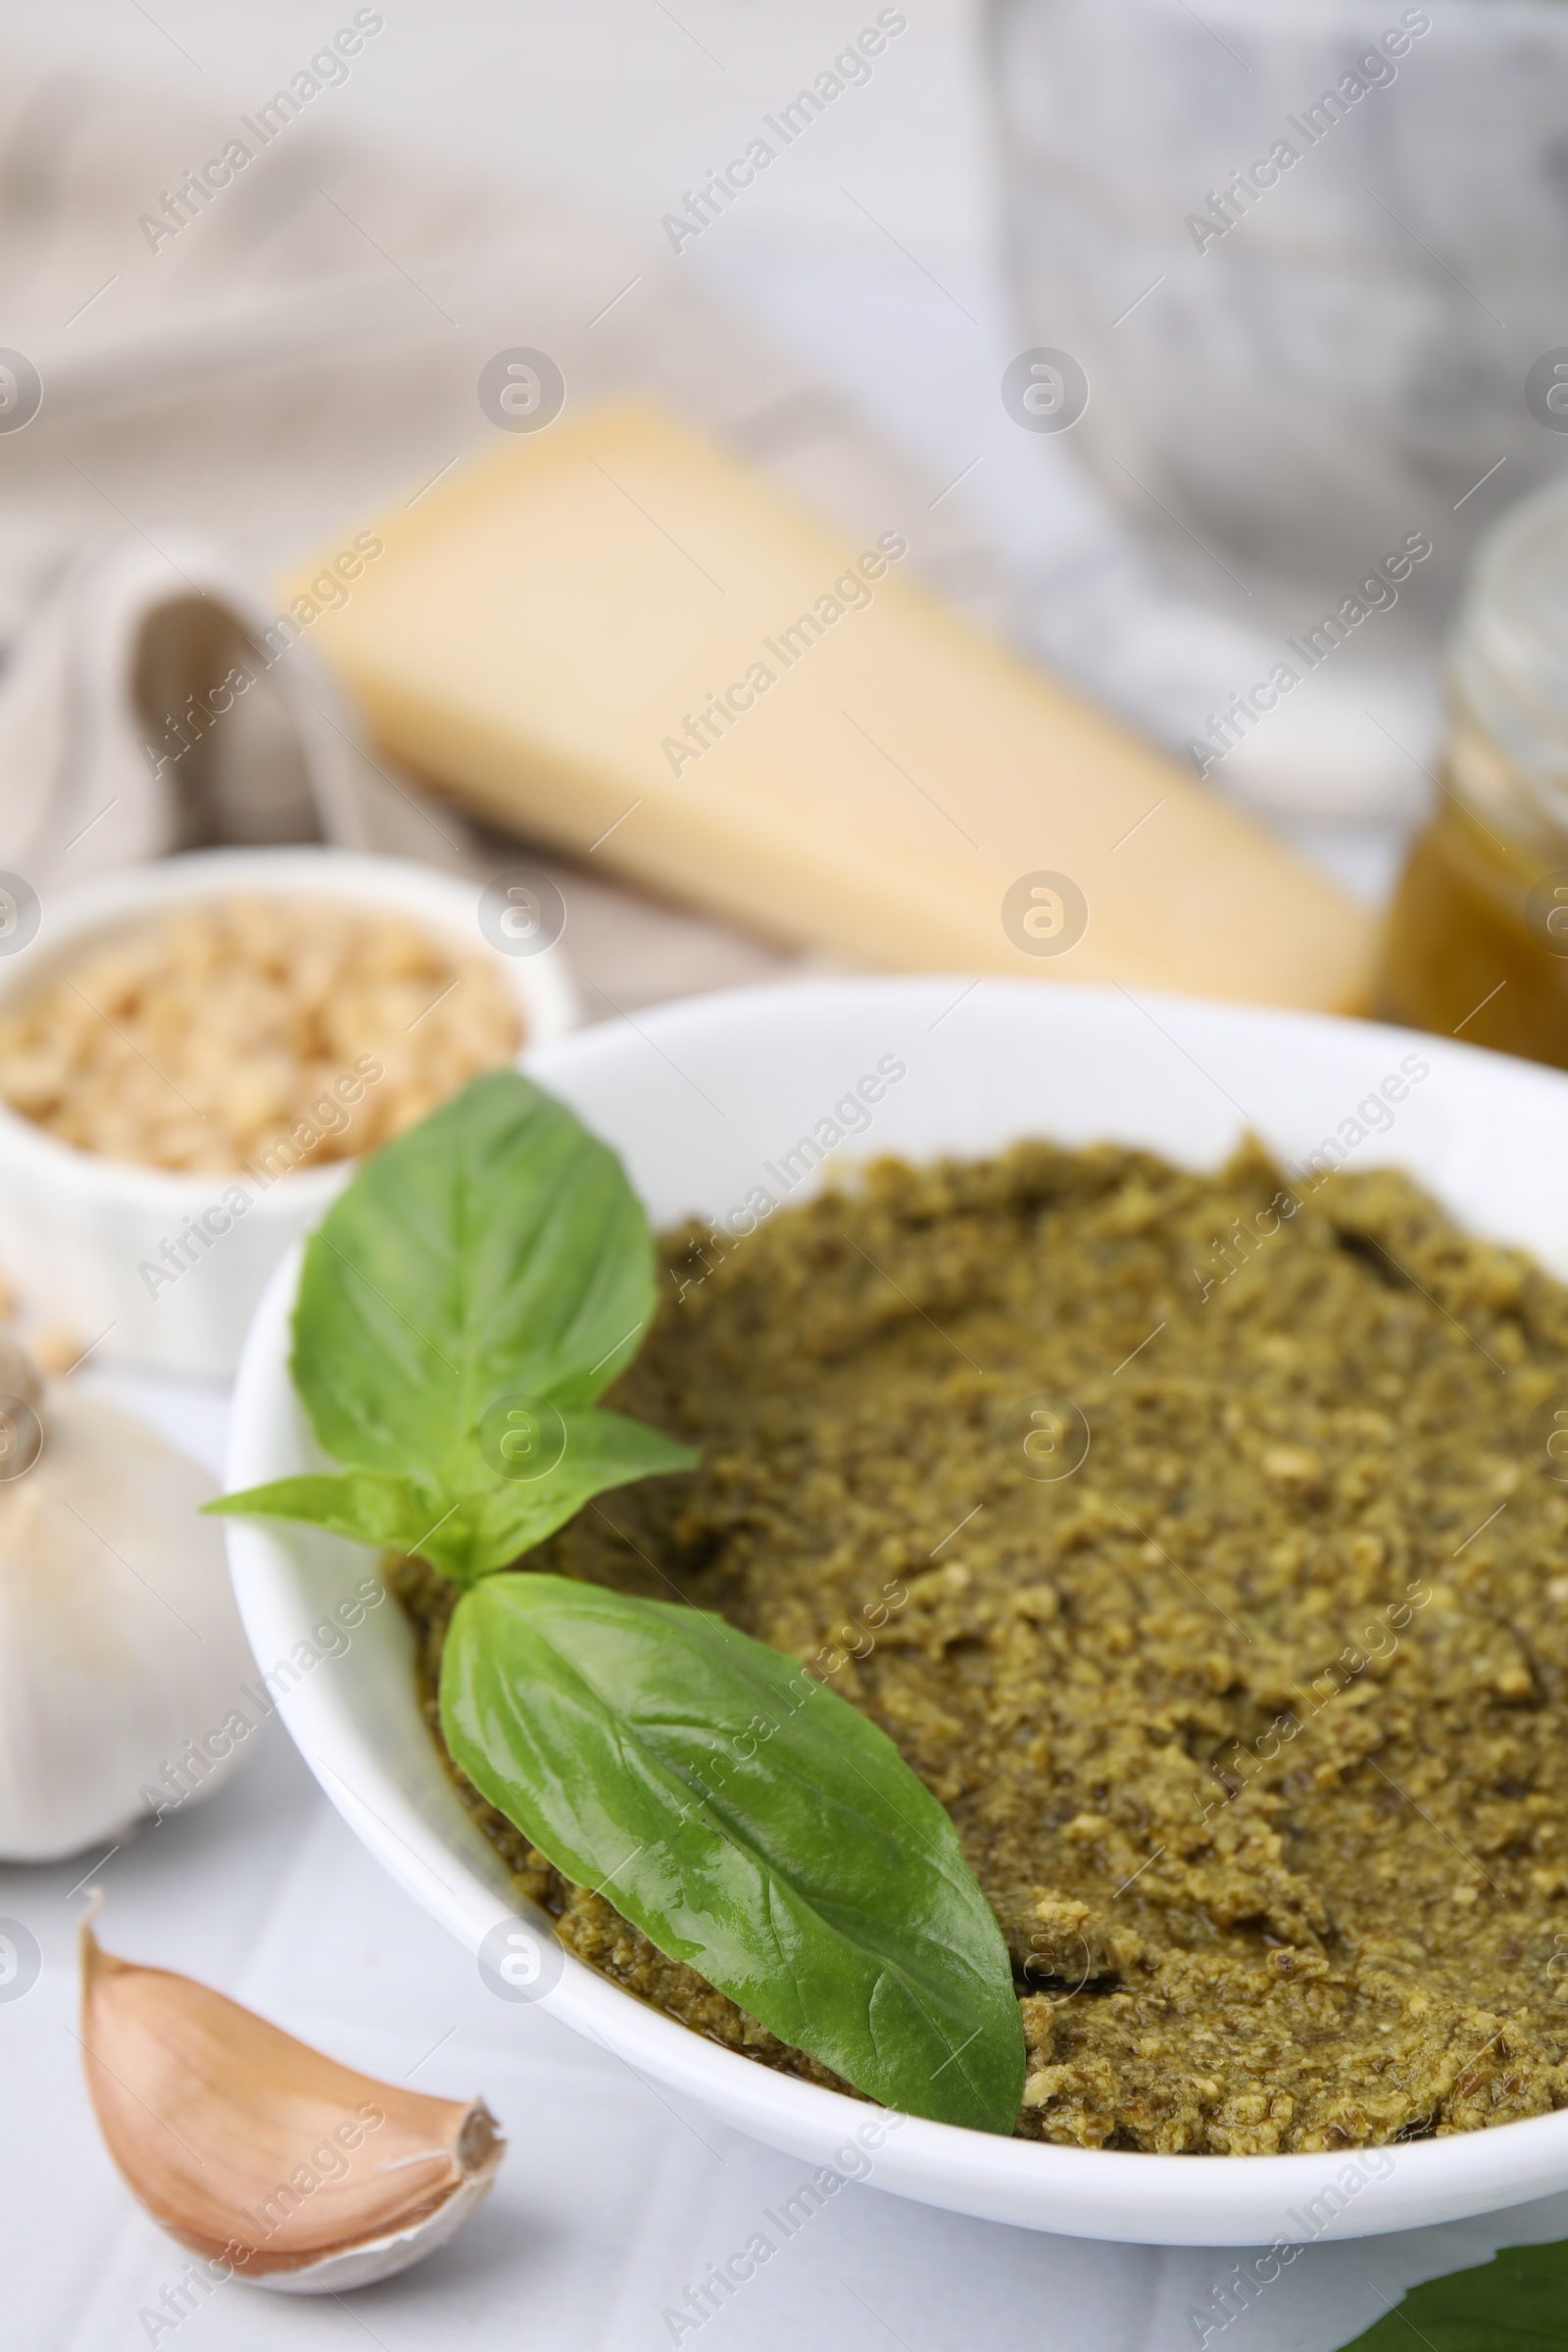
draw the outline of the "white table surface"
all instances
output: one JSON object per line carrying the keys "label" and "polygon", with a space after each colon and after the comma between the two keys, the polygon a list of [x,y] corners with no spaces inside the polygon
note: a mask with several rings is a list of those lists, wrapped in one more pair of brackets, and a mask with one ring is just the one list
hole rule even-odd
{"label": "white table surface", "polygon": [[[810,2170],[676,2105],[538,2008],[497,2001],[472,1961],[393,1885],[341,1822],[273,1718],[243,1770],[210,1801],[171,1816],[107,1859],[0,1870],[0,1916],[23,1920],[43,1947],[44,1972],[24,1998],[0,2006],[0,2337],[9,2352],[120,2352],[177,2341],[179,2352],[346,2352],[369,2342],[387,2352],[649,2351],[700,2335],[706,2352],[793,2352],[830,2344],[866,2352],[1191,2352],[1200,2339],[1194,2324],[1238,2254],[1099,2245],[957,2218],[854,2184],[823,2208],[702,2328],[677,2331],[664,2316],[705,2269],[740,2247]],[[495,2191],[459,2238],[408,2275],[345,2298],[292,2299],[230,2280],[172,2328],[146,2318],[187,2260],[141,2213],[113,2171],[97,2135],[80,2075],[74,1945],[87,1884],[104,1888],[100,1936],[110,1950],[200,1977],[356,2068],[445,2096],[484,2095],[511,2142]],[[1568,2195],[1487,2220],[1374,2240],[1310,2246],[1254,2307],[1209,2343],[1228,2352],[1328,2352],[1370,2324],[1414,2280],[1484,2259],[1496,2245],[1568,2235]],[[94,1391],[137,1409],[219,1470],[226,1401],[214,1391],[89,1375]]]}

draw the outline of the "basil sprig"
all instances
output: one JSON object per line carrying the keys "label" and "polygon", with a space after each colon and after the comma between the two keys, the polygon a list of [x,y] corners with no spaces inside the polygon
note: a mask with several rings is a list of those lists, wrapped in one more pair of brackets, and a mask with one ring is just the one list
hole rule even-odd
{"label": "basil sprig", "polygon": [[695,1467],[692,1451],[594,1401],[634,1355],[655,1307],[654,1251],[645,1216],[614,1155],[550,1096],[510,1071],[483,1078],[366,1162],[307,1247],[294,1326],[293,1378],[319,1445],[343,1471],[303,1476],[222,1498],[211,1509],[301,1520],[364,1543],[416,1552],[464,1588],[447,1629],[439,1691],[444,1738],[458,1767],[574,1883],[599,1889],[668,1957],[688,1963],[770,2030],[875,2098],[913,2114],[1004,2133],[1015,2123],[1025,2071],[1023,2038],[1005,1944],[946,1814],[880,1731],[793,1661],[704,1611],[541,1574],[499,1575],[598,1493],[645,1476]]}
{"label": "basil sprig", "polygon": [[1024,2072],[1020,2022],[1004,1936],[961,1854],[953,1822],[879,1730],[792,1660],[698,1608],[637,1598],[549,1574],[488,1579],[460,1601],[449,1633],[439,1690],[443,1736],[457,1764],[573,1882],[598,1887],[669,1957],[688,1963],[786,2043],[804,2048],[872,2097],[924,2116],[1006,2133],[1016,2121]]}
{"label": "basil sprig", "polygon": [[637,1422],[591,1407],[636,1353],[656,1301],[654,1251],[645,1216],[614,1154],[560,1103],[513,1071],[485,1076],[367,1160],[307,1246],[294,1322],[292,1376],[319,1445],[348,1474],[288,1479],[219,1499],[213,1510],[306,1521],[368,1544],[416,1551],[460,1584],[506,1566],[565,1522],[594,1494],[649,1475],[694,1468],[697,1455]]}

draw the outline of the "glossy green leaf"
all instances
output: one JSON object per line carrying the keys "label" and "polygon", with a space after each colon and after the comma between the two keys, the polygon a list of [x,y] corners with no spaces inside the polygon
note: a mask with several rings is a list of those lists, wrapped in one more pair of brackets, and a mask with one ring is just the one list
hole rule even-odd
{"label": "glossy green leaf", "polygon": [[472,1537],[463,1562],[462,1581],[508,1566],[564,1523],[592,1496],[648,1476],[689,1471],[697,1466],[699,1455],[644,1424],[607,1410],[565,1410],[561,1416],[565,1446],[558,1465],[533,1483],[490,1478],[464,1504]]}
{"label": "glossy green leaf", "polygon": [[307,1246],[294,1323],[293,1376],[321,1446],[336,1462],[398,1476],[420,1472],[450,1488],[475,1448],[481,1420],[507,1393],[521,1393],[565,1407],[590,1405],[636,1352],[655,1301],[654,1253],[645,1216],[616,1158],[568,1109],[514,1071],[485,1075],[368,1159]]}
{"label": "glossy green leaf", "polygon": [[476,1465],[467,1491],[428,1494],[409,1482],[374,1473],[298,1476],[218,1498],[203,1508],[217,1515],[270,1517],[309,1524],[368,1544],[417,1553],[460,1584],[508,1566],[568,1520],[591,1496],[648,1476],[692,1469],[699,1457],[645,1425],[610,1411],[568,1411],[561,1416],[565,1444],[560,1462],[535,1482],[515,1483]]}
{"label": "glossy green leaf", "polygon": [[1501,2249],[1489,2263],[1422,2282],[1408,2290],[1400,2304],[1380,2319],[1345,2352],[1568,2352],[1568,2245],[1562,2242]]}
{"label": "glossy green leaf", "polygon": [[295,1478],[221,1500],[224,1513],[293,1518],[365,1543],[416,1551],[460,1583],[508,1565],[565,1522],[594,1494],[643,1477],[694,1468],[697,1455],[656,1432],[591,1403],[635,1352],[654,1304],[653,1250],[645,1216],[613,1153],[590,1135],[567,1108],[513,1071],[485,1076],[366,1161],[307,1247],[294,1321],[293,1377],[320,1446],[348,1474]]}
{"label": "glossy green leaf", "polygon": [[772,2031],[884,2103],[913,2114],[1004,2133],[1016,2123],[1026,2056],[1004,1936],[959,1850],[953,1823],[880,1731],[789,1659],[704,1612],[541,1574],[490,1577],[463,1595],[447,1633],[440,1695],[444,1739],[460,1767],[573,1882],[600,1889],[667,1955],[689,1964]]}
{"label": "glossy green leaf", "polygon": [[416,1552],[431,1530],[433,1517],[439,1517],[406,1481],[371,1473],[355,1472],[344,1475],[301,1475],[217,1498],[202,1507],[209,1514],[270,1517],[310,1524],[365,1544]]}

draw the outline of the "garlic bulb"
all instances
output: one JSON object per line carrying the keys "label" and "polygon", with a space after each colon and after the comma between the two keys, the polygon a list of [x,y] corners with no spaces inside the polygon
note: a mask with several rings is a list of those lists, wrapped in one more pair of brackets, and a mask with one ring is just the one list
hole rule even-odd
{"label": "garlic bulb", "polygon": [[240,1687],[255,1672],[231,1594],[220,1530],[196,1514],[217,1490],[205,1473],[139,1424],[57,1382],[45,1384],[11,1335],[0,1333],[0,1860],[48,1860],[117,1838],[140,1816],[171,1808],[216,1785],[243,1754],[237,1708],[248,1731],[264,1710],[244,1707]]}
{"label": "garlic bulb", "polygon": [[209,2288],[229,2277],[291,2292],[337,2292],[388,2277],[447,2241],[489,2191],[506,2145],[483,2102],[447,2101],[377,2082],[323,2056],[222,1995],[181,1975],[127,1963],[104,1952],[83,1926],[81,2036],[89,2093],[106,2144],[127,2186],[159,2225],[201,2261]]}
{"label": "garlic bulb", "polygon": [[37,1364],[12,1333],[0,1327],[0,1478],[8,1481],[24,1474],[41,1452],[41,1423],[38,1418],[43,1383]]}

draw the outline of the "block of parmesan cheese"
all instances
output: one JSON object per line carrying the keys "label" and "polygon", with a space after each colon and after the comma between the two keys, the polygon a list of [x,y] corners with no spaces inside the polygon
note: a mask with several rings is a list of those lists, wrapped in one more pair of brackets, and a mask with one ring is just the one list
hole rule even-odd
{"label": "block of parmesan cheese", "polygon": [[333,575],[332,557],[286,585],[294,610],[389,754],[476,811],[597,863],[785,941],[831,948],[865,965],[1100,981],[1287,1004],[1354,1008],[1363,998],[1370,919],[1341,892],[1111,718],[954,616],[911,581],[900,516],[865,546],[793,502],[741,461],[660,413],[627,404],[514,437],[373,522],[381,553]]}

